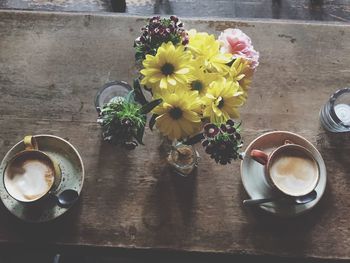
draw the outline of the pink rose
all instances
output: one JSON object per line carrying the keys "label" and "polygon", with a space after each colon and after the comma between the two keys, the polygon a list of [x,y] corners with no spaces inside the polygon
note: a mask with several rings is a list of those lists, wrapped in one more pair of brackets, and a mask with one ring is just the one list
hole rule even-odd
{"label": "pink rose", "polygon": [[234,29],[230,28],[223,31],[220,35],[218,39],[221,44],[221,49],[220,49],[222,53],[229,53],[233,54],[233,57],[242,57],[250,61],[250,65],[253,70],[258,66],[259,54],[254,48],[249,37],[239,29]]}

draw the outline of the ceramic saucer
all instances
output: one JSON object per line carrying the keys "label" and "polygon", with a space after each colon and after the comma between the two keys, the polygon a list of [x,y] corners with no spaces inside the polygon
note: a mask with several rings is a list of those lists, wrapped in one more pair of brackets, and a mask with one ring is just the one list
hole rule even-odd
{"label": "ceramic saucer", "polygon": [[287,217],[290,216],[295,216],[303,213],[314,207],[320,200],[325,190],[326,184],[326,176],[327,178],[325,163],[319,151],[306,139],[294,133],[283,131],[275,131],[264,134],[252,141],[245,151],[244,157],[241,163],[241,176],[243,184],[249,196],[253,199],[264,198],[276,195],[275,191],[268,185],[264,175],[264,166],[253,160],[250,156],[251,150],[258,149],[268,153],[272,151],[276,148],[284,144],[285,140],[289,140],[306,148],[312,153],[320,168],[320,181],[315,189],[317,193],[317,198],[309,203],[301,205],[283,204],[280,202],[272,202],[259,205],[263,209],[274,214]]}
{"label": "ceramic saucer", "polygon": [[[61,181],[55,192],[59,193],[66,189],[73,189],[80,193],[83,185],[84,177],[84,168],[82,160],[77,150],[67,141],[59,137],[51,135],[35,135],[40,150],[49,155],[53,160],[57,162],[60,167],[62,174]],[[24,204],[13,199],[7,192],[4,187],[3,176],[3,172],[7,163],[11,158],[12,156],[21,151],[24,150],[24,145],[23,140],[19,142],[8,151],[1,163],[0,168],[0,173],[1,177],[0,184],[0,197],[6,208],[15,216],[25,221],[32,222],[43,222],[53,220],[66,212],[70,208],[60,208],[55,202],[54,198],[48,198],[44,200],[40,204],[32,205]]]}

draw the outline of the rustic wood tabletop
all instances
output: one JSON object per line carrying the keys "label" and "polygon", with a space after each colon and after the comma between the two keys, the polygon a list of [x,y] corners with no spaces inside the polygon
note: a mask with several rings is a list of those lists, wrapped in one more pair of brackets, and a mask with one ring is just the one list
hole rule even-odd
{"label": "rustic wood tabletop", "polygon": [[242,200],[248,197],[240,179],[240,161],[226,166],[215,165],[197,146],[202,158],[196,176],[184,179],[173,176],[168,170],[160,148],[160,139],[147,129],[144,145],[130,152],[103,142],[93,102],[96,93],[102,85],[111,80],[124,80],[130,83],[137,73],[134,64],[133,40],[138,36],[140,27],[145,24],[145,18],[123,15],[0,11],[0,156],[3,157],[10,148],[27,134],[53,134],[69,140],[81,154],[85,167],[85,181],[80,201],[61,217],[49,223],[35,224],[20,222],[0,204],[0,246],[11,244],[62,245],[68,247],[97,247],[204,252],[223,254],[266,255],[309,258],[350,260],[350,183],[348,159],[350,155],[350,135],[332,135],[325,132],[319,124],[319,110],[334,91],[350,84],[350,25],[339,23],[293,22],[265,20],[184,20],[186,27],[217,34],[228,27],[240,28],[251,37],[256,49],[260,51],[260,65],[254,77],[247,103],[242,110],[244,147],[258,136],[268,131],[285,130],[298,133],[312,142],[323,156],[328,172],[326,192],[317,206],[304,215],[293,218],[280,218],[259,209],[243,207]]}

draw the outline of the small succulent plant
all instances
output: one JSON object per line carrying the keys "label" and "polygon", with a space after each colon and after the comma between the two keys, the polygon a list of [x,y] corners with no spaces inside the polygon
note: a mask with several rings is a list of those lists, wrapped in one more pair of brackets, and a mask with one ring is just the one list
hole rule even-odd
{"label": "small succulent plant", "polygon": [[125,97],[117,97],[115,98],[101,108],[97,122],[102,126],[103,132],[102,134],[104,139],[114,144],[122,145],[127,149],[133,149],[140,144],[143,144],[143,138],[147,117],[147,113],[151,111],[156,106],[161,103],[161,100],[155,100],[148,103],[144,101],[143,105],[136,101],[135,100],[135,91],[133,90]]}

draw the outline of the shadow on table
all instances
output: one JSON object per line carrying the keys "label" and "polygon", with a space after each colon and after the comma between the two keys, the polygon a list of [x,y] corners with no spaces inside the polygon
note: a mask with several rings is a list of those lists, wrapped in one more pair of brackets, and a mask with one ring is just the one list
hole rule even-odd
{"label": "shadow on table", "polygon": [[[156,262],[175,263],[233,263],[237,262],[242,263],[259,263],[263,262],[276,263],[344,263],[349,261],[341,260],[303,259],[299,258],[290,258],[267,256],[227,255],[218,255],[207,253],[192,253],[174,252],[152,251],[142,251],[116,250],[112,251],[108,249],[96,249],[82,250],[78,249],[74,251],[65,250],[63,254],[60,254],[59,261],[54,263],[141,263],[152,263]],[[32,249],[30,252],[28,249],[18,248],[14,254],[15,249],[11,251],[12,253],[2,253],[0,256],[0,263],[21,263],[25,262],[46,263],[51,263],[56,255],[53,249],[46,250]]]}
{"label": "shadow on table", "polygon": [[[248,220],[247,224],[243,225],[240,231],[246,238],[245,242],[247,242],[257,249],[269,251],[273,246],[274,250],[274,253],[282,255],[284,253],[288,252],[289,255],[302,255],[307,252],[310,246],[315,241],[310,239],[314,234],[323,224],[322,222],[327,219],[331,210],[334,199],[331,192],[329,184],[327,185],[324,194],[318,204],[308,211],[300,215],[292,217],[282,217],[271,213],[262,209],[258,206],[254,207],[241,207],[246,219]],[[240,190],[242,198],[248,198],[248,197],[242,184]],[[288,262],[305,262],[303,261],[285,261]]]}

